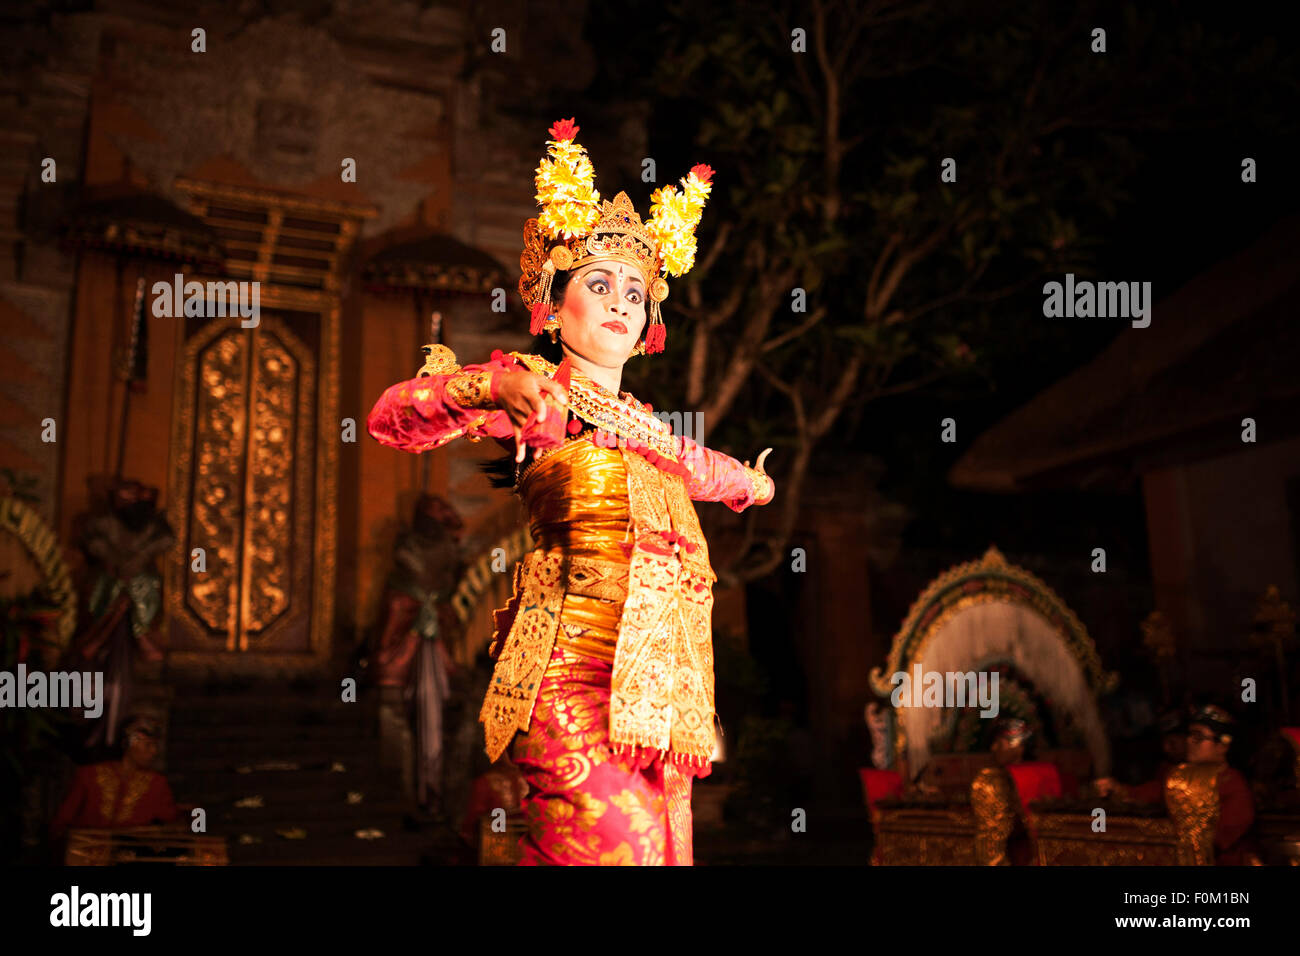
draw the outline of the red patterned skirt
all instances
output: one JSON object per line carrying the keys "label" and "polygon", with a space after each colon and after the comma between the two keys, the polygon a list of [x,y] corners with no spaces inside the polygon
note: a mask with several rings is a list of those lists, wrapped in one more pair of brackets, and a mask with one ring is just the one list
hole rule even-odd
{"label": "red patterned skirt", "polygon": [[[510,756],[530,786],[522,806],[528,830],[522,840],[520,865],[692,865],[691,771],[659,758],[650,763],[612,752],[609,739],[609,710],[613,649],[620,606],[608,602],[568,595],[562,617],[561,631],[538,692],[529,730],[515,735]],[[712,769],[706,764],[700,776]]]}

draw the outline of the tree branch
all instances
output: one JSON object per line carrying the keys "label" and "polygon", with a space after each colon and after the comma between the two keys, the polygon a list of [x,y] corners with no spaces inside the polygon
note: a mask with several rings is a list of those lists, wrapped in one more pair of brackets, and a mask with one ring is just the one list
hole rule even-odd
{"label": "tree branch", "polygon": [[712,267],[725,247],[733,228],[733,221],[728,219],[720,226],[706,255],[694,266],[693,271],[699,279],[708,275]]}
{"label": "tree branch", "polygon": [[891,235],[884,248],[878,256],[868,283],[867,293],[864,302],[864,311],[868,319],[873,318],[872,309],[879,283],[885,264],[903,239],[902,231],[898,231]]}
{"label": "tree branch", "polygon": [[[788,266],[778,275],[763,272],[753,310],[739,335],[739,345],[731,354],[730,360],[719,379],[714,382],[713,398],[700,408],[706,423],[725,418],[749,377],[759,352],[759,344],[765,340],[780,298],[793,283],[796,274],[793,266]],[[703,398],[702,370],[699,397]]]}
{"label": "tree branch", "polygon": [[814,0],[815,26],[814,48],[825,85],[825,113],[823,127],[825,155],[824,168],[826,180],[823,195],[823,221],[828,228],[837,220],[841,204],[839,190],[840,148],[838,137],[840,113],[840,80],[832,63],[826,47],[825,24],[825,7],[821,0]]}
{"label": "tree branch", "polygon": [[924,305],[908,310],[909,320],[915,320],[939,308],[968,298],[971,288],[982,276],[992,261],[991,257],[984,260],[967,278],[957,290],[939,297]]}
{"label": "tree branch", "polygon": [[869,308],[874,315],[879,315],[883,308],[890,300],[907,272],[918,262],[927,256],[951,232],[960,232],[968,228],[984,216],[984,212],[976,210],[956,222],[948,222],[941,226],[918,245],[900,255],[883,286],[878,292],[875,301],[869,303]]}
{"label": "tree branch", "polygon": [[767,352],[779,347],[787,341],[799,337],[821,321],[828,312],[827,306],[820,306],[802,323],[764,343],[761,347],[761,351]]}

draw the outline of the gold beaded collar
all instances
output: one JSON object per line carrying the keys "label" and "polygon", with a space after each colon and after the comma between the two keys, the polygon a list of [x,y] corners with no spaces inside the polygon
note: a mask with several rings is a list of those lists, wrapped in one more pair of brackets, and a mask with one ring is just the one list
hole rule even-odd
{"label": "gold beaded collar", "polygon": [[[653,449],[661,456],[676,461],[678,457],[675,438],[669,425],[649,412],[629,393],[625,392],[619,397],[573,369],[568,390],[570,411],[579,418],[599,428],[625,439],[633,439]],[[531,371],[553,378],[559,367],[539,356],[523,353],[510,353]]]}

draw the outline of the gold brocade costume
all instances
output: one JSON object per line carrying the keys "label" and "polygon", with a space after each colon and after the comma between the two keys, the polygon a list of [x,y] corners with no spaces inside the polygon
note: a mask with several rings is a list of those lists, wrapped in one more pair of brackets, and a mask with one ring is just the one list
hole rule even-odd
{"label": "gold brocade costume", "polygon": [[[494,612],[493,673],[480,713],[488,756],[495,762],[508,748],[530,787],[522,808],[528,823],[520,863],[692,865],[690,782],[708,774],[716,745],[711,621],[715,575],[693,501],[720,501],[736,512],[772,501],[775,485],[761,469],[766,449],[753,468],[678,433],[648,405],[589,380],[567,359],[558,367],[535,353],[493,351],[491,361],[461,368],[450,349],[433,342],[419,382],[399,383],[386,391],[366,420],[375,440],[411,452],[428,452],[462,436],[532,451],[531,461],[514,471],[515,494],[525,503],[535,547],[515,565],[509,605]],[[680,182],[654,191],[650,217],[643,222],[625,192],[603,202],[573,119],[556,122],[534,181],[541,214],[525,223],[519,287],[532,335],[548,333],[555,344],[566,319],[552,286],[593,262],[627,265],[643,282],[644,338],[624,354],[654,355],[665,348],[666,328],[660,306],[669,293],[666,276],[685,276],[696,260],[695,230],[712,187],[713,169],[697,163]],[[562,385],[565,400],[521,419],[517,373],[520,367]]]}
{"label": "gold brocade costume", "polygon": [[592,596],[592,582],[582,589],[588,593],[569,592],[564,597],[557,643],[610,664],[614,663],[618,624],[626,594],[629,557],[624,545],[633,542],[627,498],[627,475],[620,451],[599,447],[588,441],[570,441],[561,450],[530,467],[518,489],[529,511],[531,537],[544,550],[560,548],[579,561],[610,563],[611,569],[606,597]]}
{"label": "gold brocade costume", "polygon": [[[489,757],[497,759],[519,730],[528,730],[537,691],[556,643],[613,663],[610,694],[610,740],[617,752],[655,747],[674,763],[706,766],[714,750],[714,690],[711,627],[714,575],[698,518],[682,478],[655,467],[640,455],[622,448],[604,448],[579,438],[535,461],[520,479],[519,493],[528,507],[536,549],[524,556],[516,569],[514,596],[509,607],[496,612],[495,670],[481,713]],[[694,552],[665,547],[663,532],[678,532],[699,546]]]}

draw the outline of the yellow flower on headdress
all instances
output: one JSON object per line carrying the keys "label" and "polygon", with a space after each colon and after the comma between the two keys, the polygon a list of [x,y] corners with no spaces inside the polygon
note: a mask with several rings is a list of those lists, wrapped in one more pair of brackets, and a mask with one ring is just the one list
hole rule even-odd
{"label": "yellow flower on headdress", "polygon": [[685,240],[675,243],[669,248],[661,250],[664,261],[664,267],[673,276],[682,276],[693,267],[697,245],[694,236],[688,235]]}
{"label": "yellow flower on headdress", "polygon": [[568,202],[551,205],[545,215],[547,219],[543,227],[552,226],[554,235],[563,234],[566,238],[584,234],[591,229],[592,222],[588,208],[580,204]]}
{"label": "yellow flower on headdress", "polygon": [[664,269],[674,276],[684,275],[693,265],[697,246],[694,231],[701,219],[705,202],[711,191],[712,168],[701,164],[692,168],[689,174],[681,180],[682,192],[678,193],[675,186],[669,185],[655,191],[652,197],[652,217],[644,226],[657,242]]}
{"label": "yellow flower on headdress", "polygon": [[692,213],[687,198],[684,194],[677,194],[675,186],[669,185],[657,190],[651,195],[651,212],[656,234],[667,235],[675,231],[689,227]]}
{"label": "yellow flower on headdress", "polygon": [[536,199],[544,208],[538,219],[539,227],[552,238],[570,238],[588,233],[600,217],[600,195],[594,187],[594,168],[584,148],[573,140],[579,129],[571,119],[557,122],[548,130],[554,138],[548,142],[548,158],[542,159],[535,173]]}

